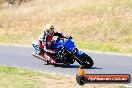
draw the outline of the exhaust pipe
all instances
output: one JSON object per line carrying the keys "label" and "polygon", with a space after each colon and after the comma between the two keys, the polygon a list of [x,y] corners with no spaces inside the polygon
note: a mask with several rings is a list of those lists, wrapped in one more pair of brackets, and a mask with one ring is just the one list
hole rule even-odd
{"label": "exhaust pipe", "polygon": [[43,57],[35,53],[32,53],[33,56],[37,58],[46,62],[48,61]]}

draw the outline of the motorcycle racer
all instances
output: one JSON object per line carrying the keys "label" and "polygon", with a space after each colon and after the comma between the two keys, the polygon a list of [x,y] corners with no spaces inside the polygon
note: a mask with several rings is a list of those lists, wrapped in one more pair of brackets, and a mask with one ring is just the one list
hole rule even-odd
{"label": "motorcycle racer", "polygon": [[51,49],[51,48],[54,43],[53,35],[54,36],[64,37],[65,36],[61,33],[57,32],[55,32],[55,29],[53,25],[51,24],[47,24],[43,30],[44,30],[39,37],[38,45],[40,50],[40,55],[41,55],[46,58],[49,63],[51,64],[55,64],[56,62],[56,61],[52,56],[53,53],[54,55],[55,51]]}

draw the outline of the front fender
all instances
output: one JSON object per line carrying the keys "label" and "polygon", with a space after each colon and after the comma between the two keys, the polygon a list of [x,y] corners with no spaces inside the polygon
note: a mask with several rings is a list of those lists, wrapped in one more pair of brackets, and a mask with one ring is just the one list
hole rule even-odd
{"label": "front fender", "polygon": [[77,50],[75,54],[76,56],[80,56],[84,54],[84,52],[82,51]]}

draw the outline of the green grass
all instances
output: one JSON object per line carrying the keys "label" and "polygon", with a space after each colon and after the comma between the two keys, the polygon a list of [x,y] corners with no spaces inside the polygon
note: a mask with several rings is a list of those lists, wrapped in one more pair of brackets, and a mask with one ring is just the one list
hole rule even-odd
{"label": "green grass", "polygon": [[43,81],[36,78],[42,77],[42,78],[46,77],[44,78],[50,78],[50,79],[55,77],[54,75],[46,73],[43,73],[39,72],[26,69],[23,69],[14,67],[4,66],[0,66],[0,88],[46,88],[46,82]]}
{"label": "green grass", "polygon": [[119,88],[128,88],[123,85],[120,85]]}
{"label": "green grass", "polygon": [[[69,87],[76,88],[80,86],[76,83],[75,77],[67,77],[63,75],[64,76],[55,74],[41,72],[28,69],[19,68],[15,67],[7,66],[0,66],[0,88],[71,88]],[[96,88],[100,87],[111,88],[126,88],[122,85],[120,86],[118,85],[108,84],[110,85],[104,84],[106,85],[101,84],[97,85],[99,84],[84,84],[86,85],[82,87],[85,88],[91,88],[95,87]]]}
{"label": "green grass", "polygon": [[75,42],[79,48],[81,48],[87,50],[92,50],[105,51],[116,52],[120,52],[121,48],[119,47],[115,44],[115,45],[111,43],[102,43],[92,42],[88,42],[78,41],[80,42]]}

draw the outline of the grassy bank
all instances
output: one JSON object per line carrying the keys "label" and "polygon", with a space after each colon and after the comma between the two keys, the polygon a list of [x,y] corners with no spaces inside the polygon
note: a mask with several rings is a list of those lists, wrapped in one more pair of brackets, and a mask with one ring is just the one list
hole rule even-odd
{"label": "grassy bank", "polygon": [[11,6],[10,8],[6,9],[1,9],[0,12],[0,43],[12,43],[27,44],[31,44],[31,41],[39,36],[42,30],[41,29],[45,24],[49,23],[53,23],[55,26],[57,31],[63,32],[64,34],[73,36],[74,40],[75,40],[78,47],[84,49],[86,49],[102,51],[117,52],[122,53],[128,53],[132,54],[132,1],[130,0],[97,0],[77,0],[79,1],[73,0],[35,0],[28,3],[22,5],[18,7],[19,6]]}
{"label": "grassy bank", "polygon": [[105,88],[103,87],[108,88],[125,88],[125,87],[114,84],[86,84],[83,86],[79,86],[76,82],[75,77],[70,77],[59,75],[58,75],[47,73],[40,72],[27,69],[23,69],[14,67],[4,66],[0,66],[0,88]]}
{"label": "grassy bank", "polygon": [[14,67],[6,67],[0,66],[0,81],[1,79],[0,87],[3,88],[46,88],[46,82],[40,81],[39,78],[36,77],[42,77],[40,76],[47,77],[52,77],[52,75],[44,74],[41,73],[28,70],[16,68]]}

